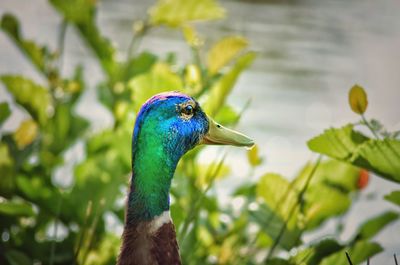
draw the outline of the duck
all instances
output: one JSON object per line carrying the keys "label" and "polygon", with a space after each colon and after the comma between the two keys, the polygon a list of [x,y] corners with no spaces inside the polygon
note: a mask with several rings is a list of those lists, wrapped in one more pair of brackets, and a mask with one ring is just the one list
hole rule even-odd
{"label": "duck", "polygon": [[220,125],[211,118],[207,116],[195,99],[185,94],[174,91],[155,95],[146,101],[139,110],[134,126],[132,138],[132,172],[129,190],[127,197],[127,204],[124,227],[122,235],[122,243],[116,265],[180,265],[181,262],[175,229],[169,212],[170,206],[169,192],[174,173],[180,158],[188,151],[199,145],[227,145],[249,147],[254,146],[254,141],[243,134]]}

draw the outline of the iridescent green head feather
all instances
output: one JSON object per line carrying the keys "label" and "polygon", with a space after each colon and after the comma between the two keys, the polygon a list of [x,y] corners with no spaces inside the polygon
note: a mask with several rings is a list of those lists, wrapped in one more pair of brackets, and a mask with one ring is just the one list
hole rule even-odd
{"label": "iridescent green head feather", "polygon": [[137,117],[132,138],[132,170],[131,191],[129,195],[127,220],[128,224],[152,219],[169,209],[169,192],[171,181],[179,159],[188,151],[199,144],[227,144],[239,146],[253,146],[253,141],[240,133],[227,129],[208,118],[196,101],[187,95],[176,92],[169,92],[154,96],[143,105]]}

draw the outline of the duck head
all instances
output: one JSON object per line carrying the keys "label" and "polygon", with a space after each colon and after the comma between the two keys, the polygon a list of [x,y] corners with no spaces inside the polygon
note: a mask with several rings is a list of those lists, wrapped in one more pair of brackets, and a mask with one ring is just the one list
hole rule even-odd
{"label": "duck head", "polygon": [[198,145],[204,144],[217,145],[229,145],[250,147],[254,145],[253,140],[242,134],[224,127],[214,121],[204,113],[197,101],[188,95],[176,92],[169,92],[156,95],[149,99],[142,107],[137,116],[132,139],[132,166],[133,174],[131,184],[131,191],[129,197],[127,223],[149,220],[160,215],[165,211],[169,210],[169,189],[176,166],[180,158],[188,151]]}

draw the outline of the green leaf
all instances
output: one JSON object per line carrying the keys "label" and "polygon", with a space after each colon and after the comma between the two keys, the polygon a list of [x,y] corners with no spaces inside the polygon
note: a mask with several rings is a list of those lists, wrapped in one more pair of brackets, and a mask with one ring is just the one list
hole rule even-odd
{"label": "green leaf", "polygon": [[400,141],[392,139],[386,139],[382,140],[372,140],[367,142],[360,146],[358,154],[363,158],[369,162],[370,166],[366,168],[371,170],[380,175],[388,179],[393,181],[400,182]]}
{"label": "green leaf", "polygon": [[305,209],[305,221],[307,229],[315,228],[328,218],[344,213],[349,207],[351,203],[349,197],[345,194],[337,190],[330,188],[325,185],[315,185],[309,187],[306,193],[305,198],[306,202]]}
{"label": "green leaf", "polygon": [[12,249],[8,249],[4,254],[4,255],[6,259],[9,263],[11,265],[31,265],[32,263],[32,262],[28,256],[22,252]]}
{"label": "green leaf", "polygon": [[256,56],[256,52],[248,52],[238,58],[234,66],[225,74],[218,80],[214,84],[211,88],[206,100],[202,105],[206,113],[212,117],[213,117],[219,112],[220,108],[224,105],[226,98],[230,93],[236,82],[241,72],[251,65]]}
{"label": "green leaf", "polygon": [[164,25],[172,27],[177,27],[189,22],[207,20],[213,20],[223,18],[225,14],[225,10],[214,0],[159,0],[154,6],[149,9],[150,23],[156,25]]}
{"label": "green leaf", "polygon": [[368,104],[367,95],[362,87],[358,85],[355,85],[350,89],[349,94],[349,103],[351,108],[354,112],[358,114],[362,114],[366,111]]}
{"label": "green leaf", "polygon": [[[267,173],[261,177],[257,185],[256,193],[258,197],[262,198],[266,204],[284,220],[288,220],[291,209],[297,204],[298,193],[291,187],[289,181],[280,175],[272,173]],[[288,222],[288,227],[291,228],[295,226],[297,218],[296,217],[298,213],[298,209],[296,209],[290,218]]]}
{"label": "green leaf", "polygon": [[229,63],[242,51],[248,46],[248,42],[245,38],[238,36],[229,36],[224,38],[223,38],[213,45],[209,51],[207,55],[207,67],[211,75],[215,74],[223,67]]}
{"label": "green leaf", "polygon": [[47,89],[35,83],[31,80],[20,76],[6,75],[1,76],[1,80],[4,84],[8,90],[13,96],[16,102],[25,108],[32,116],[36,120],[42,125],[43,125],[47,122],[48,118],[47,110],[51,105],[51,98]]}
{"label": "green leaf", "polygon": [[400,191],[395,191],[391,192],[391,193],[384,196],[385,200],[389,201],[399,206],[400,206]]}
{"label": "green leaf", "polygon": [[2,16],[1,23],[1,28],[12,40],[16,45],[30,60],[37,69],[42,73],[46,74],[48,70],[46,67],[46,63],[51,56],[47,48],[43,46],[39,46],[32,41],[28,40],[25,40],[21,34],[20,29],[19,23],[16,17],[11,14],[7,13]]}
{"label": "green leaf", "polygon": [[132,99],[135,105],[136,112],[137,112],[144,102],[154,95],[162,92],[178,90],[183,91],[183,83],[180,77],[172,71],[168,65],[162,63],[158,63],[153,66],[151,71],[147,73],[139,75],[134,78],[129,82],[128,87],[130,88],[132,95]]}
{"label": "green leaf", "polygon": [[[310,186],[317,185],[326,185],[332,188],[334,188],[344,193],[347,193],[358,189],[357,184],[360,173],[360,169],[347,163],[333,159],[329,159],[320,163],[316,171],[314,176],[311,181]],[[293,181],[297,189],[301,189],[304,185],[309,175],[313,171],[314,164],[310,163],[307,163]]]}
{"label": "green leaf", "polygon": [[310,140],[308,143],[309,148],[313,151],[341,160],[345,161],[356,166],[364,168],[377,174],[389,180],[400,182],[400,141],[395,139],[373,140],[366,137],[360,133],[353,130],[353,125],[348,125],[339,129],[331,129],[327,130],[322,134]]}
{"label": "green leaf", "polygon": [[301,251],[289,260],[293,263],[297,264],[318,265],[322,259],[336,252],[340,251],[343,247],[336,241],[332,239],[325,239]]}
{"label": "green leaf", "polygon": [[390,211],[388,211],[384,213],[369,220],[364,223],[359,227],[359,231],[356,237],[356,240],[365,240],[369,239],[373,237],[377,234],[387,225],[398,219],[399,215],[398,213]]}
{"label": "green leaf", "polygon": [[33,216],[34,212],[31,205],[25,202],[9,201],[3,201],[1,202],[0,203],[0,215],[17,216]]}
{"label": "green leaf", "polygon": [[378,244],[372,242],[360,241],[353,246],[342,251],[337,252],[322,260],[321,265],[329,265],[348,264],[348,262],[345,254],[346,250],[349,254],[354,265],[355,264],[359,264],[364,261],[378,253],[379,253],[384,249]]}
{"label": "green leaf", "polygon": [[235,124],[239,119],[239,114],[234,108],[229,105],[225,104],[226,105],[222,106],[215,117],[215,120],[219,122],[220,124],[229,125]]}
{"label": "green leaf", "polygon": [[324,133],[308,141],[308,146],[312,151],[324,154],[337,159],[346,160],[350,160],[355,152],[359,145],[368,140],[368,138],[361,134],[353,130],[353,125],[350,124],[338,129],[332,128],[324,131]]}
{"label": "green leaf", "polygon": [[11,112],[9,106],[7,102],[4,102],[0,103],[0,127],[6,119],[10,116]]}

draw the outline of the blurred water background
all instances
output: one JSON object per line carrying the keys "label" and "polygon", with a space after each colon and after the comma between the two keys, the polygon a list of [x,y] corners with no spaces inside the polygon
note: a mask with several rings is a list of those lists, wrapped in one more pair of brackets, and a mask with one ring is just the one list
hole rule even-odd
{"label": "blurred water background", "polygon": [[[258,177],[266,172],[278,172],[291,179],[306,161],[316,157],[306,148],[306,141],[330,126],[340,126],[349,122],[354,122],[359,118],[348,108],[347,91],[355,82],[365,87],[369,96],[369,107],[366,116],[377,118],[385,124],[389,130],[400,130],[400,2],[396,0],[342,0],[244,1],[226,0],[220,2],[228,11],[227,18],[214,23],[212,27],[207,24],[200,24],[199,30],[211,43],[223,35],[238,34],[250,39],[251,47],[260,53],[252,67],[243,74],[229,99],[239,110],[251,99],[251,105],[244,114],[238,128],[255,139],[266,162],[253,173]],[[73,29],[69,27],[66,35],[65,54],[63,60],[63,72],[70,75],[76,64],[84,64],[86,80],[90,88],[79,105],[78,112],[92,121],[93,130],[108,126],[112,123],[111,116],[96,100],[94,87],[102,77],[101,70],[91,57]],[[0,13],[11,12],[17,15],[22,23],[24,35],[55,48],[57,44],[57,35],[61,22],[60,16],[43,0],[1,0]],[[98,20],[102,32],[112,40],[124,56],[130,41],[133,20],[143,18],[152,1],[143,0],[102,0],[100,4]],[[372,176],[369,185],[346,217],[347,222],[342,237],[345,241],[358,225],[366,219],[392,207],[388,202],[382,200],[382,196],[400,187],[396,184]],[[190,59],[190,50],[184,42],[180,32],[165,28],[151,31],[141,42],[139,50],[148,50],[163,57],[169,52],[177,52],[179,60],[186,61]],[[44,81],[6,37],[4,33],[0,33],[0,73],[22,73],[40,82]],[[227,195],[234,185],[245,181],[249,171],[247,163],[243,159],[246,152],[228,148],[228,163],[232,168],[232,177],[221,181],[216,188],[223,201],[227,201]],[[400,223],[396,222],[376,237],[386,250],[373,259],[371,264],[393,264],[392,253],[400,254]],[[5,125],[4,130],[15,129],[24,117],[23,112],[15,112]],[[82,147],[77,146],[68,154],[72,164],[80,159]],[[221,148],[208,148],[202,159],[211,159],[221,152]],[[334,233],[334,221],[329,221],[323,229],[325,234]],[[319,238],[321,231],[317,231],[305,239],[309,241]],[[2,86],[0,92],[1,99],[10,99]],[[67,169],[60,178],[65,181],[71,174]]]}

